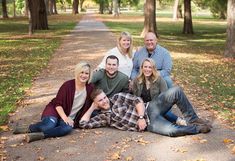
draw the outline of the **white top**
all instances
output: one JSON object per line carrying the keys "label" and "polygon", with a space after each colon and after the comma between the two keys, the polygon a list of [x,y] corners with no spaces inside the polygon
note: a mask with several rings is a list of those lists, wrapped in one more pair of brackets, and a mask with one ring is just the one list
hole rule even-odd
{"label": "white top", "polygon": [[85,102],[87,94],[86,89],[85,87],[82,91],[75,91],[74,99],[70,115],[68,116],[72,119],[76,119],[75,118],[77,114],[79,110],[80,112],[80,110],[83,106]]}
{"label": "white top", "polygon": [[102,61],[98,66],[100,68],[106,69],[105,68],[105,63],[106,59],[109,55],[113,55],[117,57],[119,60],[119,66],[118,70],[123,73],[129,77],[130,77],[133,66],[133,64],[132,59],[127,56],[129,55],[124,55],[121,53],[120,52],[118,48],[116,47],[112,49],[107,52]]}

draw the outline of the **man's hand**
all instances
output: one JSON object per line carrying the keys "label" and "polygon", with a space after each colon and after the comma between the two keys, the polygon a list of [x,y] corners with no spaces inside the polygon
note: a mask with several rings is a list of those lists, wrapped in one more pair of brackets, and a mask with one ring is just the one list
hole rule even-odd
{"label": "man's hand", "polygon": [[144,120],[146,119],[139,119],[137,122],[139,128],[139,132],[140,131],[146,130],[145,129],[147,125],[146,121]]}

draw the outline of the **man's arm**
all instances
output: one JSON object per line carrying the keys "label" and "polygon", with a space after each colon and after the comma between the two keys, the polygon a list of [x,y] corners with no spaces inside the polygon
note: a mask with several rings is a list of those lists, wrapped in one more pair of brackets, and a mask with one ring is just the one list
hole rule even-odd
{"label": "man's arm", "polygon": [[90,119],[92,112],[96,109],[97,109],[95,105],[94,104],[93,102],[91,106],[87,111],[82,117],[80,121],[84,121],[88,122]]}
{"label": "man's arm", "polygon": [[146,128],[147,124],[144,118],[145,108],[144,103],[143,102],[139,102],[141,103],[136,104],[136,109],[139,116],[138,122],[137,123],[140,131],[142,131]]}
{"label": "man's arm", "polygon": [[91,115],[94,110],[98,108],[94,105],[94,102],[91,107],[89,109],[83,116],[79,122],[79,127],[81,128],[88,129],[102,127],[106,126],[110,124],[110,114],[109,112],[97,114],[97,115],[91,118]]}
{"label": "man's arm", "polygon": [[161,69],[160,73],[162,77],[169,76],[171,74],[172,66],[173,62],[172,64],[172,59],[169,52],[166,50],[165,49],[163,56],[164,54],[164,57],[162,67],[162,71]]}
{"label": "man's arm", "polygon": [[130,80],[132,80],[137,77],[139,70],[138,59],[138,55],[139,55],[137,51],[134,55],[133,60],[133,66],[130,78],[132,79]]}

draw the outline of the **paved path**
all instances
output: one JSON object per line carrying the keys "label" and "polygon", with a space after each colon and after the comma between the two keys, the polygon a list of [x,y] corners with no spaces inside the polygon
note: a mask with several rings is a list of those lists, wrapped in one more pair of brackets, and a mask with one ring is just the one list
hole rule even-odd
{"label": "paved path", "polygon": [[[206,135],[202,134],[191,136],[172,138],[158,135],[147,132],[143,133],[122,131],[106,128],[87,130],[76,130],[70,135],[60,138],[45,139],[41,141],[37,141],[29,144],[22,141],[24,135],[12,135],[12,132],[6,132],[1,136],[5,136],[5,146],[7,153],[7,160],[20,160],[24,161],[43,160],[51,160],[62,161],[66,160],[77,161],[97,161],[114,160],[119,158],[119,160],[150,161],[194,161],[198,160],[203,161],[235,161],[235,156],[230,148],[235,145],[227,140],[227,144],[223,143],[224,139],[228,139],[235,140],[235,131],[227,129],[214,120],[212,132]],[[88,61],[95,67],[100,62],[101,58],[107,50],[115,46],[115,37],[107,28],[104,24],[98,21],[91,15],[85,15],[72,33],[65,38],[62,45],[55,53],[48,66],[35,81],[28,97],[24,101],[25,106],[18,109],[17,114],[10,118],[10,126],[12,127],[18,122],[28,124],[33,121],[40,120],[40,113],[49,100],[54,97],[58,89],[64,81],[73,78],[73,69],[75,64],[82,60]]]}

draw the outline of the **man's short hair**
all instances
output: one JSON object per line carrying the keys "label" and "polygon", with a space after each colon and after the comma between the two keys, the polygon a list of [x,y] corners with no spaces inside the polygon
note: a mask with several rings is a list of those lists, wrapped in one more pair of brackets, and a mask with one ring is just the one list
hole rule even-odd
{"label": "man's short hair", "polygon": [[106,62],[107,64],[107,60],[110,59],[116,59],[117,61],[118,66],[119,64],[119,59],[114,55],[110,55],[106,58]]}
{"label": "man's short hair", "polygon": [[94,88],[90,95],[90,98],[93,100],[100,94],[104,91],[103,90],[99,88],[95,88],[95,90]]}

